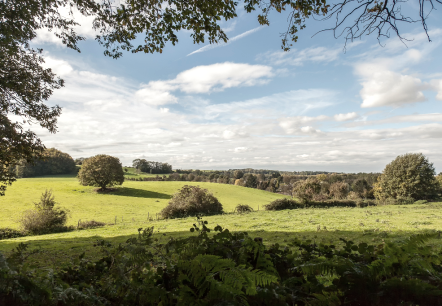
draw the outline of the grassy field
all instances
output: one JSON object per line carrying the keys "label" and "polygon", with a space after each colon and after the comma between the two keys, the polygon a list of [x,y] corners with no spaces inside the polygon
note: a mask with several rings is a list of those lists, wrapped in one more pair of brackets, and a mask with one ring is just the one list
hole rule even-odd
{"label": "grassy field", "polygon": [[127,171],[128,172],[124,171],[124,176],[128,178],[145,178],[156,177],[158,176],[163,177],[163,175],[169,176],[169,174],[153,174],[142,172],[137,173],[135,168],[131,167],[123,167],[124,170],[128,169],[127,170]]}
{"label": "grassy field", "polygon": [[[108,223],[105,227],[94,229],[5,240],[0,241],[0,250],[9,251],[20,242],[30,242],[33,247],[40,247],[46,251],[36,257],[39,264],[46,266],[56,265],[80,254],[84,251],[90,256],[97,256],[97,250],[91,245],[98,239],[106,239],[115,242],[123,242],[130,236],[136,234],[138,228],[154,226],[160,237],[189,235],[189,229],[196,220],[192,218],[148,221],[146,215],[153,216],[166,206],[171,196],[185,184],[199,185],[210,190],[219,199],[227,213],[223,215],[205,217],[212,228],[218,224],[233,231],[247,231],[253,236],[263,237],[267,243],[277,243],[284,244],[294,237],[314,239],[319,242],[337,241],[339,237],[376,244],[391,240],[395,241],[405,239],[412,234],[442,229],[442,203],[432,203],[417,205],[385,206],[358,208],[301,209],[287,211],[262,211],[262,205],[283,196],[258,190],[229,185],[210,183],[168,182],[127,182],[115,192],[106,194],[97,194],[92,187],[80,187],[75,178],[69,177],[21,179],[8,188],[6,196],[0,198],[0,227],[18,227],[17,221],[22,211],[33,207],[32,202],[38,200],[41,193],[47,188],[52,189],[58,203],[72,211],[72,217],[68,224],[75,225],[79,219],[86,220],[94,219]],[[235,206],[240,203],[250,205],[256,209],[260,206],[260,211],[241,215],[232,213]],[[441,240],[434,240],[433,244],[438,247],[442,245]],[[115,225],[115,215],[118,221]]]}

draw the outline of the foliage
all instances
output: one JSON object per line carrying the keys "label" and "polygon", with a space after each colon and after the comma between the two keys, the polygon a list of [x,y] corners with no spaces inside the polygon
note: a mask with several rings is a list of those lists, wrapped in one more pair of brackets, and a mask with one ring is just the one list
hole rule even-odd
{"label": "foliage", "polygon": [[28,210],[24,212],[20,220],[20,223],[23,231],[33,234],[43,234],[70,230],[70,228],[66,227],[66,223],[69,216],[69,210],[64,209],[59,207],[55,207],[56,203],[51,190],[45,190],[45,192],[41,195],[40,202],[36,203],[34,201],[35,208],[32,210]]}
{"label": "foliage", "polygon": [[258,184],[258,180],[256,176],[252,174],[247,174],[242,178],[244,182],[244,187],[252,188],[256,188]]}
{"label": "foliage", "polygon": [[85,160],[78,174],[78,178],[81,185],[86,186],[95,186],[100,187],[101,190],[106,190],[106,188],[116,185],[122,185],[124,181],[124,174],[121,162],[118,158],[103,154],[94,156]]}
{"label": "foliage", "polygon": [[222,205],[215,196],[206,189],[201,188],[198,186],[194,186],[184,185],[179,192],[175,193],[168,205],[161,212],[162,218],[172,218],[192,216],[203,214],[204,215],[219,214],[223,212],[223,208]]}
{"label": "foliage", "polygon": [[305,206],[292,199],[285,198],[283,199],[279,199],[275,200],[268,204],[264,205],[264,209],[267,210],[279,210],[292,209],[300,207],[304,207]]}
{"label": "foliage", "polygon": [[89,220],[91,221],[80,221],[77,226],[77,229],[86,229],[93,228],[102,227],[106,225],[106,223],[94,220]]}
{"label": "foliage", "polygon": [[0,228],[0,240],[16,238],[25,236],[26,235],[22,232],[14,229],[8,228]]}
{"label": "foliage", "polygon": [[314,196],[320,193],[321,189],[321,185],[318,179],[314,178],[308,178],[308,179],[304,181],[297,181],[293,189],[293,196],[298,198],[302,201],[301,202],[305,203],[313,199]]}
{"label": "foliage", "polygon": [[385,168],[377,183],[375,184],[374,191],[376,198],[381,200],[389,198],[397,199],[398,198],[412,198],[416,200],[425,199],[431,199],[436,197],[438,192],[439,187],[435,177],[435,172],[433,164],[421,153],[410,153],[399,156],[389,164]]}
{"label": "foliage", "polygon": [[248,205],[244,204],[238,204],[235,209],[235,212],[238,213],[246,213],[253,212],[253,208]]}
{"label": "foliage", "polygon": [[147,161],[144,159],[136,159],[134,160],[133,161],[133,167],[136,169],[146,173],[157,174],[168,174],[173,172],[172,167],[172,166],[167,163],[156,162],[152,161]]}
{"label": "foliage", "polygon": [[342,247],[295,238],[284,249],[277,244],[266,247],[260,238],[253,239],[245,232],[232,233],[218,225],[213,231],[207,227],[207,221],[198,220],[190,230],[195,234],[187,238],[165,240],[154,235],[154,228],[140,229],[138,236],[116,246],[100,239],[95,245],[101,249],[102,258],[98,260],[86,259],[84,252],[76,262],[53,273],[38,274],[25,264],[28,256],[27,245],[22,244],[7,258],[0,254],[0,295],[8,305],[20,304],[37,305],[56,303],[75,305],[215,305],[361,305],[440,305],[442,301],[442,255],[434,251],[428,243],[429,239],[436,238],[438,233],[415,235],[400,243],[391,243],[372,245],[341,239]]}
{"label": "foliage", "polygon": [[347,197],[349,190],[349,186],[347,183],[341,182],[336,182],[332,184],[331,184],[329,188],[329,193],[332,198],[337,199],[344,199]]}
{"label": "foliage", "polygon": [[68,154],[60,151],[54,148],[44,150],[40,158],[36,159],[31,162],[27,162],[26,160],[21,160],[16,167],[16,177],[20,178],[25,177],[31,177],[48,175],[69,174],[76,172],[76,165],[72,157]]}
{"label": "foliage", "polygon": [[241,179],[244,175],[244,172],[240,170],[235,170],[233,174],[233,178],[237,179]]}

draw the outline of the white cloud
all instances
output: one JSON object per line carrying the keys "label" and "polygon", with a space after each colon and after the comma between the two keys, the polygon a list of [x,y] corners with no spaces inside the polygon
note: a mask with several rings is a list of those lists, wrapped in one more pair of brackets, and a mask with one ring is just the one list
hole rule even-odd
{"label": "white cloud", "polygon": [[279,125],[287,134],[306,133],[316,133],[320,131],[310,126],[306,126],[302,127],[301,126],[309,123],[313,123],[328,120],[329,116],[321,115],[316,117],[300,116],[291,117],[285,118],[280,119]]}
{"label": "white cloud", "polygon": [[170,92],[179,91],[186,93],[194,93],[198,94],[224,90],[228,88],[246,86],[253,86],[267,83],[273,75],[271,67],[267,66],[226,62],[203,66],[198,66],[182,72],[177,75],[174,79],[163,81],[152,81],[136,92],[135,96],[138,101],[153,105],[163,105],[177,102],[179,100]]}
{"label": "white cloud", "polygon": [[[93,38],[97,35],[93,27],[93,22],[95,18],[94,16],[85,16],[80,13],[77,9],[73,8],[71,16],[69,12],[69,8],[64,7],[60,7],[57,9],[61,16],[68,20],[72,19],[80,25],[73,27],[74,31],[79,35],[84,37],[87,39]],[[61,39],[57,37],[53,31],[49,31],[47,28],[43,28],[36,31],[37,35],[32,42],[37,44],[41,44],[48,43],[63,46]]]}
{"label": "white cloud", "polygon": [[44,58],[45,62],[41,65],[45,68],[51,68],[54,73],[59,76],[64,76],[72,72],[73,68],[68,62],[63,60],[55,59],[49,56],[45,56]]}
{"label": "white cloud", "polygon": [[407,75],[402,75],[398,73],[390,71],[380,71],[367,76],[366,80],[361,83],[363,88],[361,89],[360,94],[363,100],[361,107],[365,108],[385,106],[403,106],[403,105],[425,101],[426,99],[422,91],[424,87],[420,79]]}
{"label": "white cloud", "polygon": [[[243,38],[258,31],[263,28],[260,26],[253,29],[247,31],[234,37],[229,39],[226,43],[221,42],[217,44],[210,44],[202,47],[192,52],[187,55],[188,56],[198,53],[207,51],[215,48],[227,46],[233,42]],[[233,25],[233,29],[235,27],[234,23]],[[228,31],[232,29],[227,28]]]}
{"label": "white cloud", "polygon": [[355,119],[359,117],[359,115],[355,112],[349,112],[351,113],[347,113],[343,114],[344,113],[334,115],[334,119],[337,121],[346,121]]}
{"label": "white cloud", "polygon": [[440,80],[432,80],[431,83],[432,88],[436,91],[437,91],[437,94],[436,99],[441,100],[442,100],[442,79],[438,79]]}

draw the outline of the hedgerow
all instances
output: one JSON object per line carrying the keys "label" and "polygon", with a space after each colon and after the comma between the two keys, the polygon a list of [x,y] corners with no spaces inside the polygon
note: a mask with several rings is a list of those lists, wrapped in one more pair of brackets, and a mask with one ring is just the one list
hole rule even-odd
{"label": "hedgerow", "polygon": [[233,233],[217,225],[212,231],[207,226],[207,222],[199,220],[191,229],[194,235],[184,238],[164,240],[154,234],[154,228],[139,229],[138,237],[130,238],[124,243],[114,246],[103,240],[97,241],[95,246],[100,248],[103,255],[100,260],[90,260],[83,253],[75,263],[52,273],[37,273],[25,262],[29,256],[28,245],[22,244],[7,258],[0,254],[0,305],[221,305],[372,305],[442,305],[442,255],[427,245],[428,240],[440,236],[437,232],[413,236],[400,243],[383,243],[378,245],[358,244],[341,238],[341,247],[331,244],[315,243],[315,241],[294,239],[285,248],[275,244],[268,247],[263,244],[261,238],[252,238],[243,232]]}

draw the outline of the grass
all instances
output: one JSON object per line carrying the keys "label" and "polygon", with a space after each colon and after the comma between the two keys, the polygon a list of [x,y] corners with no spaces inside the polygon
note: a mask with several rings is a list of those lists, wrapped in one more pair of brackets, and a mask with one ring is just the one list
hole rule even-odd
{"label": "grass", "polygon": [[168,178],[169,174],[153,174],[142,172],[136,172],[136,169],[132,167],[123,167],[123,170],[126,170],[127,168],[127,172],[125,171],[124,172],[124,176],[128,178],[150,178],[160,176],[158,177],[163,177],[164,175]]}
{"label": "grass", "polygon": [[[118,243],[137,233],[138,228],[154,226],[162,240],[167,238],[161,234],[174,237],[190,235],[189,229],[196,220],[193,218],[147,221],[147,215],[154,216],[165,206],[172,195],[185,184],[199,185],[210,190],[220,201],[228,214],[205,217],[211,228],[218,224],[232,231],[247,231],[253,236],[263,237],[265,242],[285,244],[293,237],[313,239],[319,242],[336,242],[340,237],[352,240],[378,244],[384,241],[396,241],[405,239],[410,235],[427,231],[433,231],[442,229],[442,203],[432,203],[413,205],[382,206],[363,208],[353,208],[305,209],[278,211],[262,211],[262,205],[283,196],[253,189],[229,185],[210,183],[168,182],[127,182],[114,193],[98,194],[90,187],[79,186],[75,178],[69,177],[21,179],[8,188],[6,196],[0,198],[0,227],[10,227],[17,228],[17,220],[21,212],[32,207],[32,202],[38,200],[41,193],[47,188],[52,188],[56,201],[72,211],[71,225],[76,225],[79,219],[84,221],[93,219],[113,224],[100,228],[76,231],[65,233],[26,237],[0,241],[0,250],[8,252],[20,242],[30,242],[33,247],[40,247],[46,251],[37,256],[37,263],[42,266],[55,266],[85,252],[90,256],[96,257],[98,251],[91,245],[98,239],[106,239]],[[256,210],[260,205],[260,210],[247,214],[232,214],[236,204],[248,204]],[[442,245],[439,239],[431,242],[438,247]],[[115,225],[115,215],[118,219]]]}

